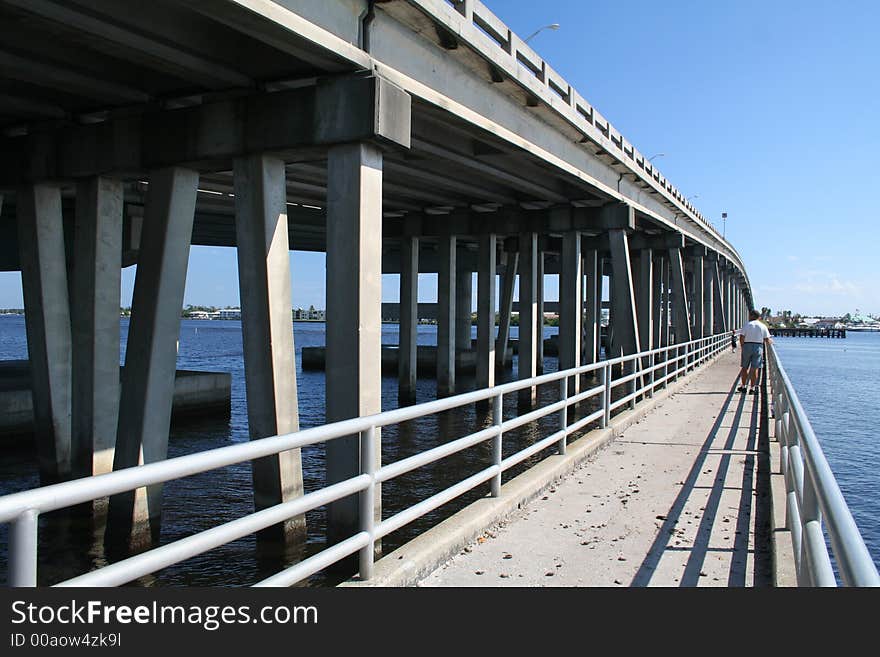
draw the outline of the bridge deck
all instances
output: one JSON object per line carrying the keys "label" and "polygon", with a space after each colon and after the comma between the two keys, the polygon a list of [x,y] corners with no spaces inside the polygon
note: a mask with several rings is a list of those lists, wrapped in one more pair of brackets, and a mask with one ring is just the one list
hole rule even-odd
{"label": "bridge deck", "polygon": [[767,446],[760,443],[758,396],[737,394],[738,354],[727,353],[642,420],[540,498],[489,532],[420,583],[425,586],[769,586],[772,575],[768,537],[769,485]]}

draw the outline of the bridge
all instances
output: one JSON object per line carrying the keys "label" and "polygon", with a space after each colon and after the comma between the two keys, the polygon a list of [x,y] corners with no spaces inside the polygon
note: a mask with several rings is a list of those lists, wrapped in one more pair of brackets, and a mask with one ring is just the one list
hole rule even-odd
{"label": "bridge", "polygon": [[[560,75],[481,2],[432,0],[343,1],[201,0],[116,1],[0,0],[0,128],[0,269],[22,271],[41,482],[77,492],[68,503],[109,496],[105,542],[126,554],[154,546],[160,537],[163,481],[237,458],[253,459],[254,515],[240,520],[265,544],[302,543],[307,509],[327,503],[328,563],[361,549],[364,578],[380,537],[421,510],[383,520],[381,483],[412,465],[382,465],[380,423],[363,420],[380,413],[381,275],[400,273],[399,420],[516,393],[519,427],[553,411],[565,413],[561,434],[530,447],[530,456],[555,444],[560,452],[577,432],[653,395],[655,388],[708,362],[753,305],[750,282],[739,254],[673,184]],[[190,244],[237,248],[251,449],[174,464],[166,458],[179,322]],[[326,428],[299,432],[288,253],[290,249],[326,252]],[[411,408],[417,373],[418,273],[437,273],[437,406]],[[544,374],[541,331],[546,276],[559,276],[559,373]],[[138,264],[123,379],[118,374],[120,267]],[[317,499],[303,490],[301,447],[325,440],[326,487]],[[517,384],[496,385],[496,352],[506,354],[516,285],[519,316]],[[15,543],[28,555],[41,505],[21,509],[11,503]],[[467,439],[468,445],[494,440],[497,460],[480,478],[500,493],[500,417]],[[470,351],[476,363],[476,390],[462,397],[455,362]],[[560,402],[534,410],[539,385],[561,381]],[[604,407],[569,422],[569,407],[605,395]],[[16,582],[34,583],[34,565],[18,550]],[[599,320],[604,303],[611,310],[607,340],[601,345]],[[473,308],[478,324],[476,342],[469,335]],[[441,499],[469,488],[465,481]]]}

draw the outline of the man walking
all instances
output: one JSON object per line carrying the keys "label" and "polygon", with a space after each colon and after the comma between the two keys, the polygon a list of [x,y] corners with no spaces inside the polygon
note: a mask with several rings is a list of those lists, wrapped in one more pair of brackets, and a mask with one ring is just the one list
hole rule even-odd
{"label": "man walking", "polygon": [[760,312],[752,308],[749,312],[749,320],[739,332],[739,338],[741,349],[741,371],[740,375],[741,383],[738,392],[746,393],[749,381],[751,385],[751,394],[756,395],[758,391],[758,385],[759,377],[763,363],[764,349],[769,346],[771,340],[768,328],[759,320]]}

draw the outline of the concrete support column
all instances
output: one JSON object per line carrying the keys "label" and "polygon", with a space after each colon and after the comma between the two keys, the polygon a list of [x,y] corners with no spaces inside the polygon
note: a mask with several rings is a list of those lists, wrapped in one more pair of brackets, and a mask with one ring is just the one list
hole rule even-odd
{"label": "concrete support column", "polygon": [[658,348],[665,345],[664,338],[664,329],[667,318],[663,303],[665,298],[664,289],[665,281],[666,259],[661,255],[655,255],[652,268],[653,319],[652,342],[653,348]]}
{"label": "concrete support column", "polygon": [[704,317],[705,310],[703,282],[704,284],[703,267],[703,258],[700,254],[692,258],[692,282],[693,286],[692,303],[692,329],[691,333],[693,338],[698,338],[703,337]]}
{"label": "concrete support column", "polygon": [[721,271],[717,261],[713,261],[712,265],[713,273],[713,308],[715,332],[722,332],[727,330],[727,319],[725,315],[725,311],[723,297],[723,288]]}
{"label": "concrete support column", "polygon": [[[382,152],[375,146],[363,142],[332,147],[328,153],[327,240],[326,278],[327,304],[326,409],[328,423],[381,412],[381,284],[382,228]],[[329,442],[326,448],[326,483],[333,484],[357,475],[360,471],[360,441],[364,437],[356,435]],[[334,544],[356,533],[359,526],[359,508],[357,495],[327,505],[327,543]],[[375,431],[374,450],[377,468],[381,462],[381,432]],[[381,521],[381,491],[377,484],[374,508],[376,521]]]}
{"label": "concrete support column", "polygon": [[484,234],[479,237],[478,275],[476,378],[476,389],[495,387],[495,314],[496,280],[496,256],[497,236],[493,234]]}
{"label": "concrete support column", "polygon": [[456,272],[456,329],[455,334],[456,350],[460,352],[472,350],[472,319],[473,297],[473,273],[467,264],[463,248],[458,254],[458,268]]}
{"label": "concrete support column", "polygon": [[[537,353],[538,331],[537,276],[539,252],[537,234],[529,232],[519,234],[520,265],[519,284],[519,331],[518,354],[518,379],[528,379],[537,375]],[[531,386],[520,391],[519,396],[520,402],[530,404],[536,400],[536,388]]]}
{"label": "concrete support column", "polygon": [[[455,356],[458,327],[456,323],[457,288],[456,279],[457,240],[455,236],[447,236],[439,238],[438,249],[438,266],[437,365],[437,397],[452,395],[455,391],[456,373],[456,361]],[[468,335],[470,327],[468,323]]]}
{"label": "concrete support column", "polygon": [[640,351],[654,349],[653,335],[654,315],[654,292],[653,251],[649,249],[641,249],[632,261],[635,266],[633,273],[633,278],[635,289],[636,310],[637,314],[640,340]]}
{"label": "concrete support column", "polygon": [[[583,310],[582,290],[583,286],[583,259],[581,249],[581,236],[579,232],[571,231],[563,234],[562,245],[559,302],[559,369],[563,370],[580,366]],[[579,390],[577,376],[569,381],[570,392],[575,395]]]}
{"label": "concrete support column", "polygon": [[[242,334],[249,433],[251,440],[298,431],[298,395],[296,378],[294,339],[291,320],[291,280],[290,276],[285,166],[283,160],[255,154],[234,161],[235,216],[239,281],[242,317]],[[300,449],[253,461],[252,469],[255,510],[261,510],[293,499],[304,494]],[[257,536],[263,548],[274,543],[304,542],[306,537],[305,515],[301,515],[262,532]]]}
{"label": "concrete support column", "polygon": [[496,344],[496,361],[500,367],[506,368],[508,364],[507,352],[509,343],[513,296],[518,268],[519,252],[505,252],[506,260],[503,274],[499,277],[501,288],[501,301],[499,313],[499,326]]}
{"label": "concrete support column", "polygon": [[675,343],[689,342],[691,338],[690,327],[687,305],[687,295],[684,280],[684,268],[680,248],[672,248],[668,251],[670,263],[670,281],[671,309],[672,319],[675,336]]}
{"label": "concrete support column", "polygon": [[[117,470],[166,459],[172,407],[181,308],[184,293],[199,173],[183,168],[168,168],[153,172],[150,177],[133,298],[120,400],[117,439],[113,468]],[[113,496],[110,501],[106,540],[109,548],[126,547],[135,551],[159,540],[162,486],[156,485],[147,489]]]}
{"label": "concrete support column", "polygon": [[405,236],[401,238],[401,267],[399,304],[400,312],[398,356],[399,360],[399,401],[404,406],[415,401],[417,377],[417,346],[419,241],[417,237]]}
{"label": "concrete support column", "polygon": [[[640,349],[640,340],[635,305],[635,299],[627,235],[624,229],[611,229],[608,233],[611,256],[612,274],[612,300],[614,328],[614,344],[619,346],[623,354],[630,354],[637,353]],[[612,353],[612,357],[616,357],[618,353]]]}
{"label": "concrete support column", "polygon": [[583,322],[583,353],[582,364],[589,364],[597,362],[599,353],[601,289],[601,278],[600,261],[596,249],[588,249],[583,251],[583,270],[585,281],[584,302],[585,310]]}
{"label": "concrete support column", "polygon": [[707,259],[703,259],[702,275],[703,279],[702,287],[703,291],[703,335],[708,336],[712,335],[714,331],[714,310],[712,270],[713,272],[713,263]]}
{"label": "concrete support column", "polygon": [[120,181],[96,177],[80,182],[77,187],[74,247],[73,289],[71,319],[73,348],[72,359],[72,422],[71,437],[75,477],[110,472],[113,467],[120,389],[120,325],[119,321],[123,204],[123,187]]}
{"label": "concrete support column", "polygon": [[71,338],[68,286],[60,189],[49,185],[35,185],[19,189],[16,195],[19,251],[34,414],[34,428],[41,484],[46,485],[70,478],[72,465],[71,426]]}
{"label": "concrete support column", "polygon": [[544,286],[545,256],[544,252],[539,250],[536,265],[536,288],[537,316],[536,314],[537,328],[536,359],[536,370],[537,374],[543,374],[544,370]]}

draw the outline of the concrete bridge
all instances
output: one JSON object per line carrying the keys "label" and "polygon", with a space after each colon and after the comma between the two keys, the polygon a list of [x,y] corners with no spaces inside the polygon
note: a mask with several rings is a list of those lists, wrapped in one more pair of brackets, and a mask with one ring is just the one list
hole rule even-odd
{"label": "concrete bridge", "polygon": [[[606,358],[643,352],[724,332],[741,322],[753,296],[739,254],[634,145],[481,2],[434,0],[199,0],[116,1],[0,0],[0,269],[22,271],[41,474],[45,484],[166,459],[180,312],[190,244],[237,247],[250,432],[254,440],[298,430],[288,250],[313,250],[327,253],[327,422],[379,413],[381,273],[401,274],[401,400],[412,399],[416,377],[417,272],[438,273],[438,395],[457,393],[456,353],[475,352],[478,389],[495,386],[496,349],[505,354],[516,279],[518,286],[520,379],[532,378],[544,369],[539,328],[546,275],[559,276],[560,370],[593,363],[600,358],[598,318],[604,302],[612,312]],[[135,549],[157,538],[161,514],[161,485],[153,484],[144,496],[131,491],[111,497],[107,541]],[[256,508],[261,511],[303,495],[298,448],[255,460],[253,474]],[[378,431],[327,443],[327,482],[342,482],[360,472],[363,440],[379,441]],[[138,264],[124,377],[118,382],[120,267]],[[331,544],[359,526],[357,499],[332,501],[328,521]],[[299,515],[260,539],[301,541],[304,519]],[[474,308],[478,319],[477,343],[471,344],[469,325]],[[527,387],[522,403],[535,400]]]}

